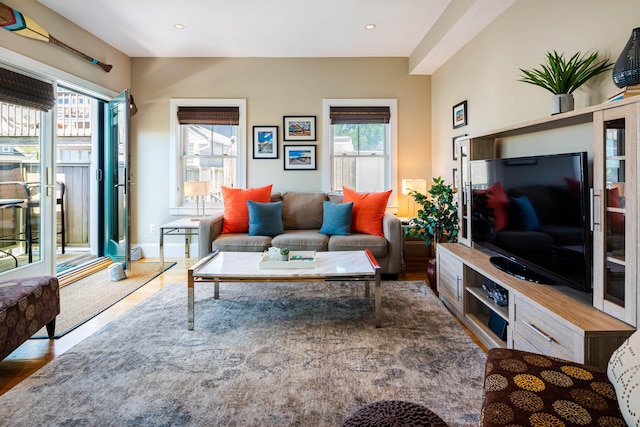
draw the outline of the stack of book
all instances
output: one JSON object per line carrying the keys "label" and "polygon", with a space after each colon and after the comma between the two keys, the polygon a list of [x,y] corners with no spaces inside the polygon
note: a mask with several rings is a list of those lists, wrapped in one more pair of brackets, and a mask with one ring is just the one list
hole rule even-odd
{"label": "stack of book", "polygon": [[630,86],[627,86],[621,89],[616,93],[608,98],[607,102],[615,101],[635,96],[640,95],[640,85],[634,85]]}

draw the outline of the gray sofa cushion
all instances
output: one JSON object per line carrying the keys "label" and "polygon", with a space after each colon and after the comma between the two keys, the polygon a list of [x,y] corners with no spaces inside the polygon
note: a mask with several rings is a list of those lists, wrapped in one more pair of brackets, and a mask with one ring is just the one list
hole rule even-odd
{"label": "gray sofa cushion", "polygon": [[318,230],[285,230],[284,233],[274,237],[271,242],[271,245],[280,248],[288,248],[289,250],[328,251],[329,236],[319,233]]}
{"label": "gray sofa cushion", "polygon": [[212,248],[220,251],[237,252],[261,252],[267,250],[271,245],[272,238],[267,236],[250,236],[244,233],[230,233],[228,234],[221,234],[212,242]]}
{"label": "gray sofa cushion", "polygon": [[316,230],[321,228],[323,219],[323,209],[322,202],[328,200],[327,195],[323,193],[291,192],[286,192],[282,194],[283,207],[282,212],[284,229],[307,230]]}
{"label": "gray sofa cushion", "polygon": [[351,236],[331,236],[329,240],[328,249],[330,251],[348,251],[370,249],[371,253],[377,258],[384,258],[387,254],[387,241],[385,237],[356,233],[352,233]]}

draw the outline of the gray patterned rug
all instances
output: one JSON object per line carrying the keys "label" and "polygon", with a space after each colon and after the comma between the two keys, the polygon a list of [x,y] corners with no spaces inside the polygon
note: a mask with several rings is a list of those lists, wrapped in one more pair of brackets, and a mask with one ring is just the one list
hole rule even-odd
{"label": "gray patterned rug", "polygon": [[340,426],[347,417],[363,405],[380,400],[405,400],[425,405],[451,426],[478,425],[485,355],[423,282],[383,282],[384,327],[376,330],[371,305],[363,296],[363,286],[355,283],[310,283],[221,284],[221,300],[214,301],[212,285],[196,287],[195,331],[187,331],[186,284],[172,284],[59,357],[1,397],[2,421],[15,426],[83,425],[108,426]]}

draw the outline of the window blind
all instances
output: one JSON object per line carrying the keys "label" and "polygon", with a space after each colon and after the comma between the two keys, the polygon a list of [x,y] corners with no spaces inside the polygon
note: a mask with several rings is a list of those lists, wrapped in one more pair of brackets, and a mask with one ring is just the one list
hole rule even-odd
{"label": "window blind", "polygon": [[376,106],[369,106],[367,107],[330,107],[330,119],[332,125],[337,124],[388,124],[390,120],[390,110],[388,106],[374,107]]}
{"label": "window blind", "polygon": [[52,84],[6,69],[0,67],[0,101],[36,109],[43,111],[48,111],[55,105],[56,99]]}
{"label": "window blind", "polygon": [[178,107],[177,117],[180,124],[220,125],[239,125],[239,107]]}

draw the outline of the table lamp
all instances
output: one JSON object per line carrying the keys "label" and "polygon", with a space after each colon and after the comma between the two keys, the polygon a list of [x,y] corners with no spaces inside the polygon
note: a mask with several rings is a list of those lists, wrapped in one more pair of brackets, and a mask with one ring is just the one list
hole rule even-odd
{"label": "table lamp", "polygon": [[[185,181],[184,184],[184,197],[196,197],[196,215],[194,220],[200,218],[199,211],[199,202],[200,198],[209,194],[210,192],[210,182],[206,181]],[[203,207],[202,216],[205,216],[205,204],[203,201]]]}
{"label": "table lamp", "polygon": [[[415,199],[409,195],[410,191],[412,190],[424,195],[425,195],[427,190],[426,185],[427,183],[425,179],[402,179],[402,194],[409,196],[407,203],[408,216],[415,216],[416,212],[415,207]],[[409,210],[409,199],[412,201],[411,210]]]}

